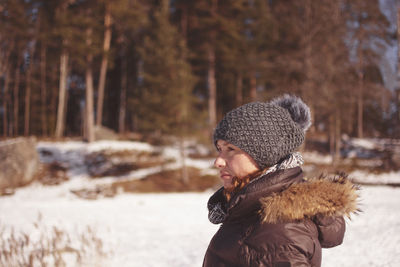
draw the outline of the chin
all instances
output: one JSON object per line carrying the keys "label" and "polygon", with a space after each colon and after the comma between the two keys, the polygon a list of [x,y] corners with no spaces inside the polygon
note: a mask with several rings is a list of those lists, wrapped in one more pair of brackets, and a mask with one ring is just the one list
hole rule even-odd
{"label": "chin", "polygon": [[235,187],[231,184],[233,183],[225,184],[224,182],[223,186],[225,190],[229,192],[233,190],[234,188]]}
{"label": "chin", "polygon": [[224,183],[223,185],[224,189],[228,190],[233,189],[233,185],[231,183],[227,184]]}

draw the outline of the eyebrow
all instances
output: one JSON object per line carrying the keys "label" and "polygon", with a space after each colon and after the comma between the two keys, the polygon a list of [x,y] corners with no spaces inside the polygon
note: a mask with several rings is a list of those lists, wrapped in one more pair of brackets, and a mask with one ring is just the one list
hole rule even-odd
{"label": "eyebrow", "polygon": [[223,140],[219,140],[221,141],[217,142],[218,145],[218,143],[222,145],[227,145],[231,143],[228,142]]}
{"label": "eyebrow", "polygon": [[237,147],[230,143],[223,141],[223,143],[219,144],[216,145],[217,149],[217,150],[221,150],[223,146],[224,147],[229,148],[236,149]]}

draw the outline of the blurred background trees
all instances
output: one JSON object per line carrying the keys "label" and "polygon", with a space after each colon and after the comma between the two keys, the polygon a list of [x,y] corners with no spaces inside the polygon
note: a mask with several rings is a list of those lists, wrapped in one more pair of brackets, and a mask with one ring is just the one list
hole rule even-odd
{"label": "blurred background trees", "polygon": [[[399,106],[396,88],[389,88],[384,78],[386,74],[381,66],[387,47],[397,45],[396,34],[378,0],[324,0],[320,1],[302,0],[269,1],[253,0],[114,0],[0,0],[0,132],[3,137],[30,135],[54,137],[82,136],[89,141],[93,140],[94,126],[104,126],[121,133],[129,132],[167,134],[186,136],[196,133],[208,136],[224,113],[237,106],[250,101],[264,101],[284,93],[293,93],[302,97],[312,108],[314,124],[311,133],[325,136],[330,140],[331,151],[339,148],[342,134],[360,137],[399,137]],[[395,1],[385,0],[393,5],[392,9],[396,11]]]}

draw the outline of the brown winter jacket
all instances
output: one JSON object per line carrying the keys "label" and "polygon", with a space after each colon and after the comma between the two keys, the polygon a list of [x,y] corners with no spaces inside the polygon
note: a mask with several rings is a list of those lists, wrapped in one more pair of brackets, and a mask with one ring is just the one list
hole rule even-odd
{"label": "brown winter jacket", "polygon": [[342,243],[345,230],[345,223],[343,217],[357,211],[357,195],[355,186],[345,178],[340,178],[335,180],[321,179],[310,181],[304,181],[300,166],[292,169],[276,171],[259,178],[246,186],[227,203],[222,195],[223,187],[209,199],[208,206],[211,216],[211,210],[222,209],[224,214],[220,219],[222,225],[212,239],[207,250],[203,263],[203,267],[242,266],[284,267],[321,266],[321,249],[336,246]]}

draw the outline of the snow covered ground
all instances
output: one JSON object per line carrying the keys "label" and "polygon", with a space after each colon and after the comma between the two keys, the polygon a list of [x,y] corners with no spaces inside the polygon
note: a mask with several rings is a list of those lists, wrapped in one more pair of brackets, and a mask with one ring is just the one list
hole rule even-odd
{"label": "snow covered ground", "polygon": [[[16,233],[21,232],[28,233],[33,239],[38,236],[37,229],[34,225],[39,215],[43,224],[49,227],[55,226],[70,233],[84,231],[89,225],[101,239],[108,256],[103,259],[92,259],[84,263],[84,266],[140,267],[145,266],[201,266],[208,243],[219,227],[208,222],[206,203],[212,191],[196,193],[150,194],[119,194],[115,197],[95,200],[84,200],[71,193],[70,189],[89,185],[91,181],[81,173],[69,181],[57,186],[46,186],[35,184],[18,189],[14,195],[0,197],[0,229],[6,232],[13,228]],[[384,186],[364,186],[360,192],[362,213],[347,221],[347,231],[344,242],[341,246],[323,251],[323,267],[386,266],[397,266],[400,261],[400,188]],[[387,179],[400,181],[399,175],[393,174]],[[69,261],[67,266],[75,266],[75,262]],[[79,151],[83,146],[76,146]],[[75,158],[78,167],[80,162]]]}
{"label": "snow covered ground", "polygon": [[[209,241],[218,227],[207,221],[206,201],[212,192],[172,194],[121,194],[116,197],[92,201],[79,199],[70,194],[51,194],[52,188],[37,186],[31,186],[17,191],[15,195],[1,198],[0,203],[1,224],[33,235],[36,230],[33,225],[40,213],[45,224],[49,226],[55,225],[68,231],[76,228],[83,229],[90,224],[102,240],[106,252],[113,252],[99,266],[113,266],[118,267],[127,266],[200,266]],[[400,212],[399,208],[400,188],[380,187],[364,187],[361,192],[363,213],[348,220],[346,236],[343,245],[323,251],[323,267],[384,266],[396,266],[400,261]],[[94,266],[95,259],[87,265]]]}

